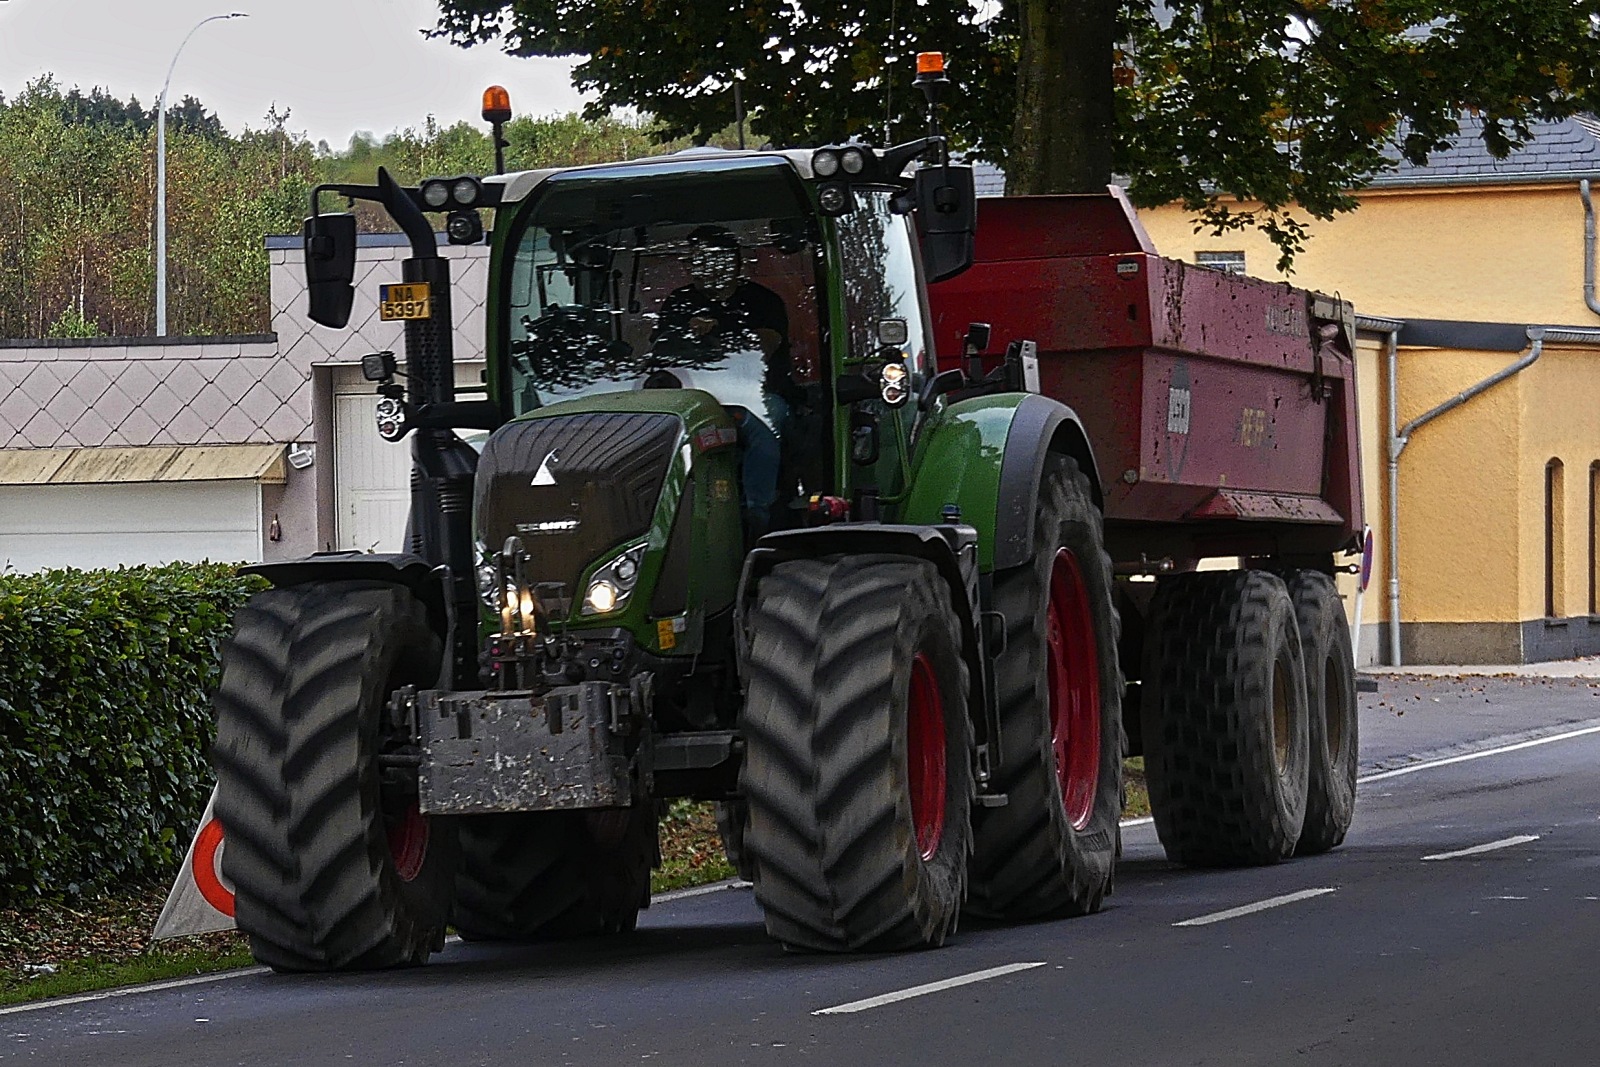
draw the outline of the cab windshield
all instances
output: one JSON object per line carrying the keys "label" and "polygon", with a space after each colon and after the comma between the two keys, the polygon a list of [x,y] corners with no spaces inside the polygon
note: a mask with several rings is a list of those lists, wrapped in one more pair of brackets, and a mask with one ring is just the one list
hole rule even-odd
{"label": "cab windshield", "polygon": [[796,175],[784,160],[712,160],[702,158],[571,173],[550,178],[510,236],[506,386],[514,415],[557,401],[611,391],[651,388],[692,388],[708,391],[739,417],[753,412],[781,439],[794,409],[819,402],[823,353],[818,296],[820,261],[815,223]]}

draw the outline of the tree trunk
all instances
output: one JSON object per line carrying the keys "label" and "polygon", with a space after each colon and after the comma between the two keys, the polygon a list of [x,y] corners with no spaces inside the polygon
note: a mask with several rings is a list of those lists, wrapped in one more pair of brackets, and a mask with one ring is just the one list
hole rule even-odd
{"label": "tree trunk", "polygon": [[1112,70],[1116,17],[1114,0],[1019,0],[1021,48],[1018,64],[1018,93],[1011,159],[1007,171],[1007,193],[1015,195],[1104,191],[1112,172],[1113,89]]}

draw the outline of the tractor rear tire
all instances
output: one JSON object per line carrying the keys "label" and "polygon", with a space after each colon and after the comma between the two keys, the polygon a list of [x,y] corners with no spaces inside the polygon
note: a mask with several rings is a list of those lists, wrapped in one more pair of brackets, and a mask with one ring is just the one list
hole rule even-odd
{"label": "tractor rear tire", "polygon": [[236,615],[233,633],[223,646],[221,683],[215,697],[219,733],[212,752],[218,776],[216,812],[227,836],[221,870],[234,885],[236,921],[257,959],[281,971],[355,970],[421,963],[443,944],[457,854],[454,823],[419,814],[414,778],[380,770],[378,756],[388,741],[403,739],[388,715],[389,694],[403,685],[430,687],[437,683],[443,649],[420,601],[408,590],[385,582],[341,581],[270,590],[254,596]]}
{"label": "tractor rear tire", "polygon": [[1121,811],[1123,739],[1120,712],[1123,682],[1118,660],[1119,620],[1114,604],[1111,562],[1104,549],[1102,515],[1091,498],[1089,481],[1071,458],[1051,454],[1046,460],[1036,508],[1031,563],[995,574],[992,606],[1006,618],[1006,645],[994,664],[999,694],[1002,761],[995,769],[990,788],[1009,797],[1005,806],[974,811],[975,850],[969,872],[967,912],[990,919],[1021,920],[1096,912],[1111,889]]}
{"label": "tractor rear tire", "polygon": [[716,821],[726,857],[729,863],[744,881],[754,882],[754,866],[744,845],[744,838],[749,816],[747,802],[742,796],[730,800],[717,802],[715,806]]}
{"label": "tractor rear tire", "polygon": [[640,909],[649,905],[651,868],[659,862],[656,803],[643,799],[627,809],[496,814],[463,818],[461,830],[462,864],[457,876],[454,926],[468,940],[538,941],[632,932]]}
{"label": "tractor rear tire", "polygon": [[1322,572],[1301,569],[1284,575],[1299,627],[1305,664],[1310,725],[1309,785],[1304,826],[1295,850],[1297,855],[1320,854],[1342,844],[1354,815],[1358,756],[1358,717],[1351,636],[1343,605],[1332,579]]}
{"label": "tractor rear tire", "polygon": [[761,583],[750,621],[749,689],[743,719],[747,748],[740,784],[750,810],[744,841],[769,934],[789,947],[822,951],[893,950],[941,945],[956,925],[965,889],[973,791],[971,726],[967,711],[969,676],[948,588],[932,563],[894,555],[861,555],[779,563]]}
{"label": "tractor rear tire", "polygon": [[1300,636],[1287,590],[1280,578],[1262,570],[1190,573],[1163,579],[1153,602],[1146,641],[1141,703],[1146,772],[1155,827],[1170,860],[1205,867],[1270,864],[1290,857],[1300,836],[1306,809],[1310,755],[1310,728]]}

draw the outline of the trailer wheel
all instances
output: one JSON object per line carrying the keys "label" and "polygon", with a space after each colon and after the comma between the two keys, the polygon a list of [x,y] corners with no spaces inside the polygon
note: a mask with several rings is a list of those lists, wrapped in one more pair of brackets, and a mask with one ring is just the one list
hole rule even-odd
{"label": "trailer wheel", "polygon": [[1089,481],[1071,458],[1050,455],[1041,478],[1031,563],[995,575],[993,605],[1006,619],[1006,644],[995,663],[1002,729],[1001,759],[991,786],[1009,797],[1006,806],[974,811],[975,850],[970,869],[968,912],[986,917],[1016,920],[1096,912],[1111,889],[1121,810],[1123,741],[1120,712],[1123,683],[1118,661],[1119,619],[1114,605],[1110,560],[1103,547],[1103,520],[1090,495]]}
{"label": "trailer wheel", "polygon": [[932,564],[890,554],[782,562],[762,581],[750,621],[749,687],[743,721],[747,746],[740,787],[750,809],[744,842],[769,934],[791,947],[828,951],[901,949],[941,945],[956,924],[965,888],[973,789],[970,723],[967,712],[968,675],[948,589]]}
{"label": "trailer wheel", "polygon": [[1301,832],[1306,809],[1310,731],[1301,643],[1292,605],[1282,579],[1265,571],[1188,573],[1163,580],[1152,607],[1146,643],[1141,702],[1146,770],[1155,825],[1169,859],[1199,867],[1274,863],[1291,855]]}
{"label": "trailer wheel", "polygon": [[223,651],[222,679],[215,697],[219,732],[212,752],[218,775],[217,814],[228,836],[222,871],[235,886],[235,918],[258,960],[284,972],[364,969],[423,962],[442,945],[457,854],[454,823],[419,814],[414,773],[380,767],[378,755],[405,739],[388,712],[389,695],[402,685],[432,686],[444,652],[420,602],[407,590],[384,582],[342,581],[263,591],[241,609]]}
{"label": "trailer wheel", "polygon": [[715,806],[716,821],[726,857],[741,879],[754,882],[754,867],[744,846],[745,829],[748,823],[748,803],[743,797],[717,802]]}
{"label": "trailer wheel", "polygon": [[1351,637],[1342,602],[1331,578],[1320,571],[1300,570],[1284,575],[1296,616],[1305,661],[1310,730],[1309,783],[1304,826],[1296,848],[1297,855],[1319,854],[1338,846],[1344,839],[1354,815],[1358,752],[1358,718]]}
{"label": "trailer wheel", "polygon": [[651,867],[658,862],[657,812],[653,801],[641,800],[628,809],[515,813],[465,817],[461,829],[462,863],[457,877],[454,925],[466,940],[534,941],[631,932],[635,928],[638,910],[649,905]]}

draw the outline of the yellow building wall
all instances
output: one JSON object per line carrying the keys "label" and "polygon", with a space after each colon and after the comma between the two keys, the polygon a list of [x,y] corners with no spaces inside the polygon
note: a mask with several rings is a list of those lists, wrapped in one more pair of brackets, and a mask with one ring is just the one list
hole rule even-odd
{"label": "yellow building wall", "polygon": [[1362,312],[1386,317],[1600,325],[1581,298],[1583,211],[1575,183],[1550,186],[1507,186],[1368,192],[1361,195],[1361,208],[1326,222],[1309,220],[1310,239],[1287,277],[1276,272],[1277,249],[1254,229],[1217,236],[1195,232],[1192,216],[1176,204],[1140,211],[1139,217],[1162,255],[1194,262],[1196,251],[1245,251],[1248,274],[1342,295]]}

